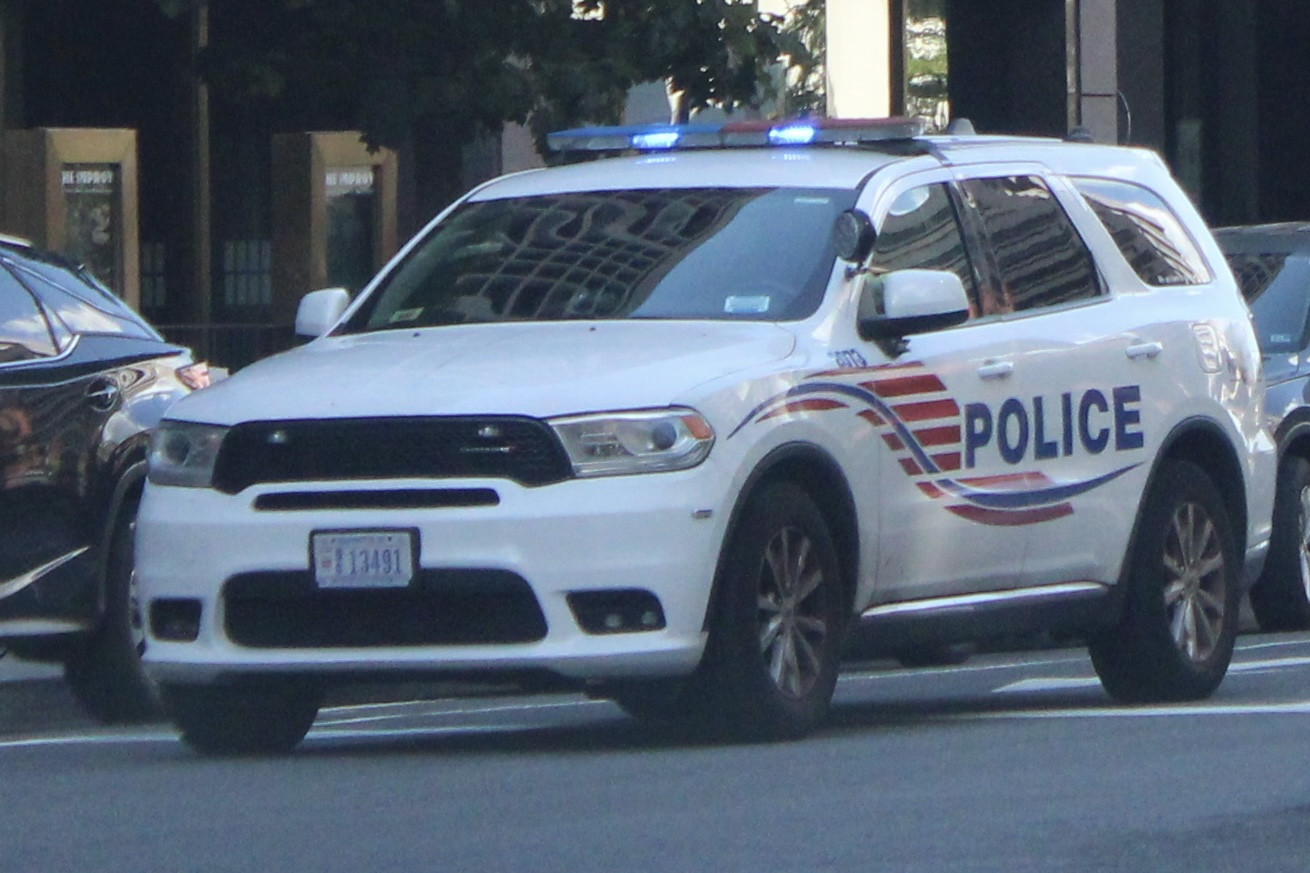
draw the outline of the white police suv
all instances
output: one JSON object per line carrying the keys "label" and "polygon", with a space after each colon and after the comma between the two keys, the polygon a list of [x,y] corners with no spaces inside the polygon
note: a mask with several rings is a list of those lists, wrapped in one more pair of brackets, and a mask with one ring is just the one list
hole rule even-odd
{"label": "white police suv", "polygon": [[1083,635],[1107,691],[1124,702],[1204,697],[1221,682],[1231,656],[1243,583],[1259,570],[1270,534],[1275,451],[1261,424],[1261,360],[1247,310],[1208,230],[1157,157],[1145,151],[1053,140],[923,135],[915,122],[896,120],[587,129],[553,135],[555,148],[628,154],[494,179],[433,220],[352,303],[340,289],[304,298],[297,327],[319,338],[177,403],[155,435],[138,529],[139,580],[150,633],[145,658],[186,741],[206,753],[290,749],[309,730],[325,687],[362,678],[458,676],[563,680],[614,700],[639,718],[683,718],[756,739],[802,736],[824,719],[845,644],[862,638],[891,653],[1042,629]]}

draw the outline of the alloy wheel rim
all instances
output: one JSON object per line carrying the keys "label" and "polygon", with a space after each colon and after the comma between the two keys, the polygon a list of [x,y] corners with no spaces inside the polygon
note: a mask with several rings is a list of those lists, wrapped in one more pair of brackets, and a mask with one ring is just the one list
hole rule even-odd
{"label": "alloy wheel rim", "polygon": [[772,682],[784,695],[800,699],[815,685],[823,668],[823,649],[827,642],[828,626],[823,609],[825,574],[812,540],[799,529],[787,527],[778,531],[768,543],[760,566],[757,604],[759,647]]}
{"label": "alloy wheel rim", "polygon": [[1164,548],[1163,563],[1167,575],[1164,590],[1164,602],[1171,635],[1179,651],[1193,662],[1203,662],[1216,650],[1226,618],[1226,596],[1225,559],[1219,533],[1205,508],[1189,501],[1177,507],[1171,521]]}

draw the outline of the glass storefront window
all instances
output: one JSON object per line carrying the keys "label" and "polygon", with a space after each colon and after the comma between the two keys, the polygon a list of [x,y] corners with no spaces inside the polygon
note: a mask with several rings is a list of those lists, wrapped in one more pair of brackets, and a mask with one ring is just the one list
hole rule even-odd
{"label": "glass storefront window", "polygon": [[948,66],[946,24],[947,0],[904,0],[904,28],[903,39],[904,61],[904,103],[906,116],[926,118],[932,130],[941,131],[951,119],[948,85]]}

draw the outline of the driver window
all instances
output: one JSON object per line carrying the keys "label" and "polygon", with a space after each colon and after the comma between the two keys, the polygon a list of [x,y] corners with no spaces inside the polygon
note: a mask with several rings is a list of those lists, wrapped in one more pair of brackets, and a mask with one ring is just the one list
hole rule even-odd
{"label": "driver window", "polygon": [[0,364],[22,361],[55,355],[57,351],[45,318],[32,295],[4,268],[0,266]]}
{"label": "driver window", "polygon": [[899,195],[893,203],[878,232],[870,261],[871,269],[878,273],[910,268],[944,270],[955,273],[960,279],[971,301],[971,317],[977,314],[973,302],[976,298],[976,282],[953,204],[944,184],[932,184],[911,189]]}

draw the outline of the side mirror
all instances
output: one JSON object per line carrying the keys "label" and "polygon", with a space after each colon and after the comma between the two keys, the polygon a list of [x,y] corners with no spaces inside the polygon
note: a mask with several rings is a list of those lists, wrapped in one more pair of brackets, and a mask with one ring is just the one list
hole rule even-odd
{"label": "side mirror", "polygon": [[834,247],[838,257],[846,262],[858,263],[864,260],[872,249],[877,235],[871,221],[865,213],[850,208],[838,215],[834,223],[833,232]]}
{"label": "side mirror", "polygon": [[860,335],[869,340],[898,338],[960,324],[967,320],[969,311],[968,297],[960,278],[954,273],[947,271],[918,269],[906,269],[880,275],[864,273],[859,278],[859,305],[858,324]]}
{"label": "side mirror", "polygon": [[295,324],[295,332],[298,337],[316,338],[323,335],[335,324],[350,303],[350,294],[345,288],[328,288],[310,292],[303,297],[298,306]]}

